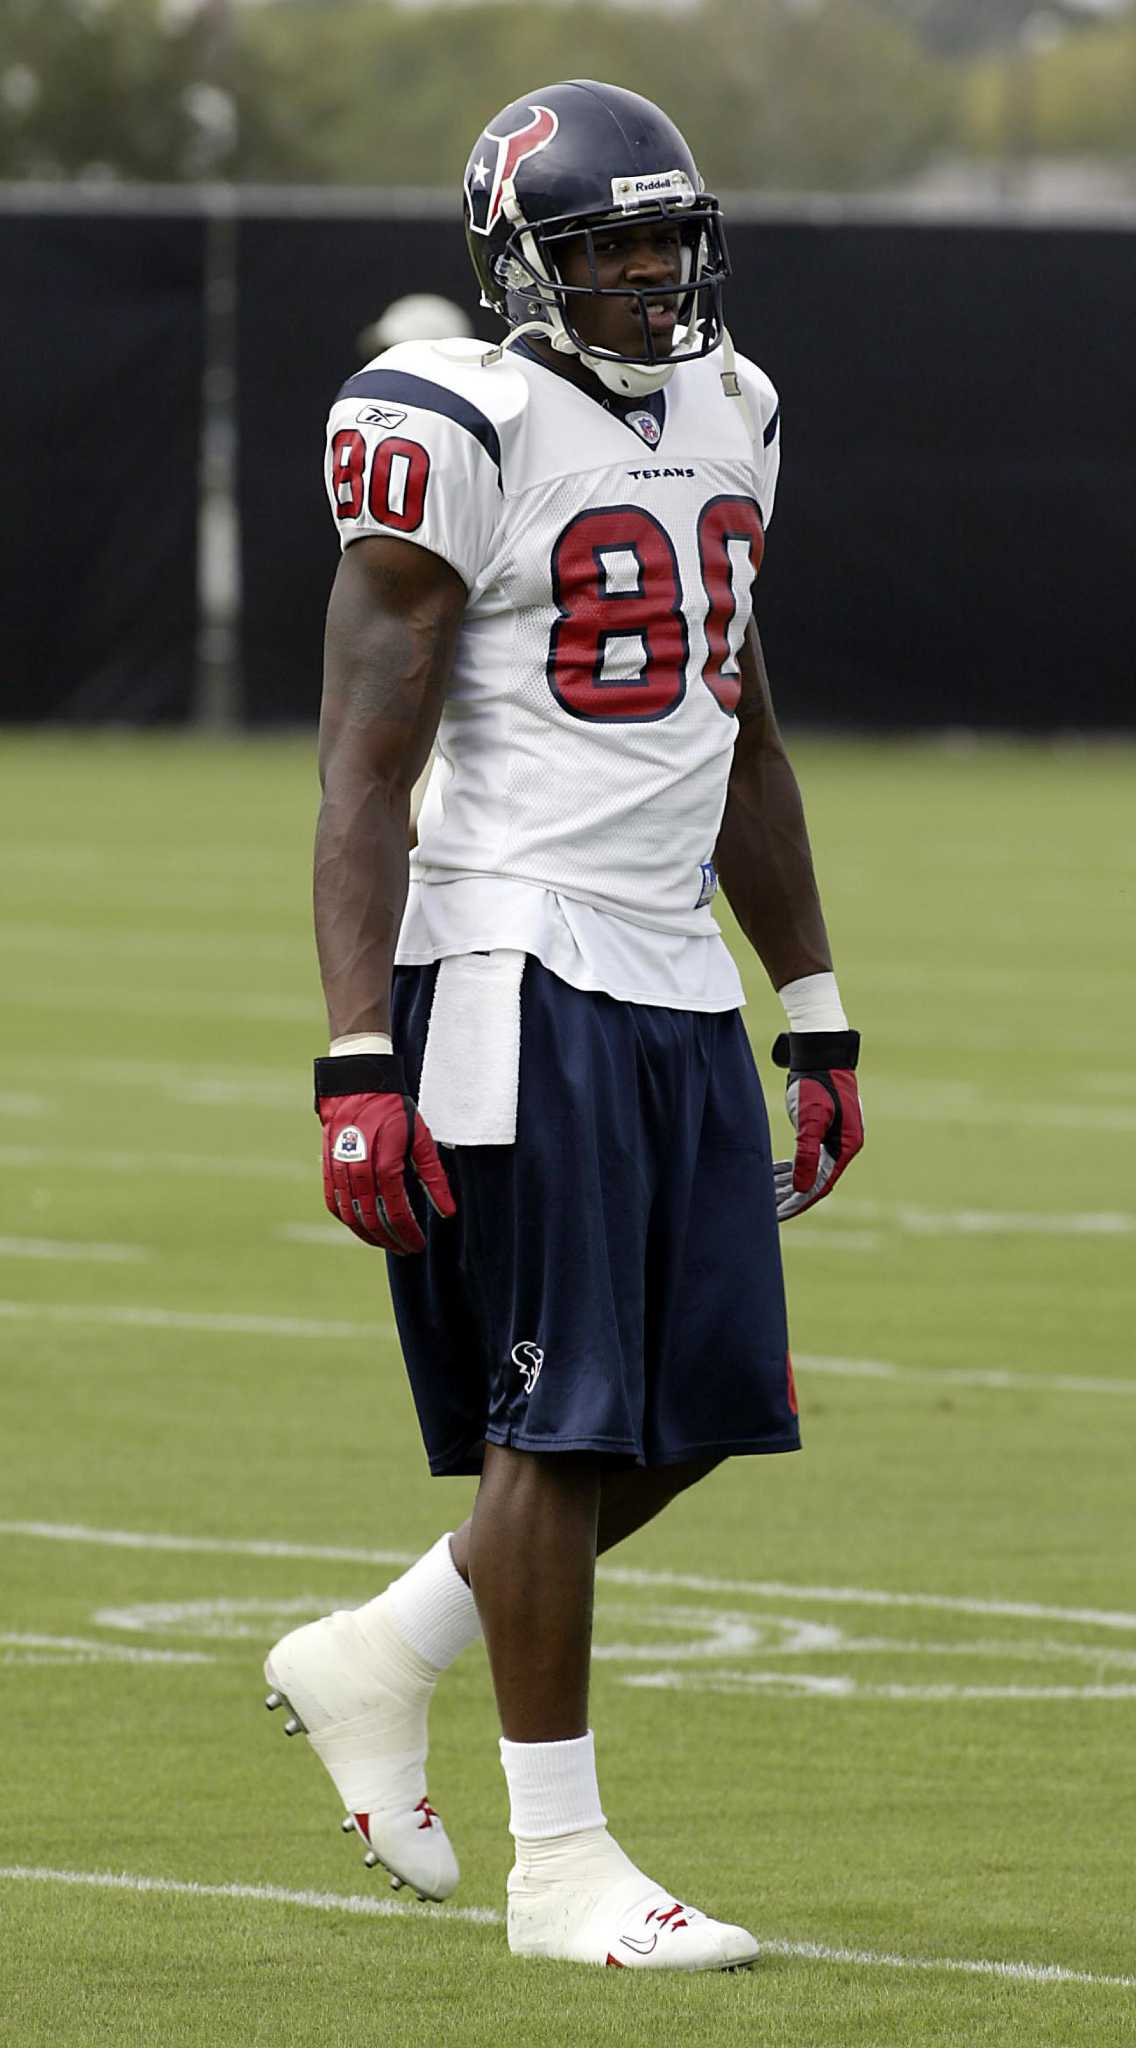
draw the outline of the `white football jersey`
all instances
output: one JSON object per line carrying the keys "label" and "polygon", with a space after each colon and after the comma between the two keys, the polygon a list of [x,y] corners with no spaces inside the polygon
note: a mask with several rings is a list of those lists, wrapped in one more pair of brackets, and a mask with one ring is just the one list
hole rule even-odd
{"label": "white football jersey", "polygon": [[639,405],[602,404],[518,346],[486,365],[484,343],[457,341],[397,345],[347,381],[330,412],[326,466],[328,496],[343,546],[366,534],[396,535],[439,554],[457,570],[469,593],[410,872],[419,889],[456,881],[518,883],[675,940],[718,936],[709,901],[716,884],[712,864],[737,728],[738,660],[776,486],[779,452],[777,395],[762,371],[739,357],[743,402],[723,391],[721,352],[677,366],[665,391]]}

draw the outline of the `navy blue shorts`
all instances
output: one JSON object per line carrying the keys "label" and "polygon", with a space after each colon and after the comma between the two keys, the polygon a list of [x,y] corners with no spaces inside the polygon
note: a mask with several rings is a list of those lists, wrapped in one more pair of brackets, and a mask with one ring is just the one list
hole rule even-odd
{"label": "navy blue shorts", "polygon": [[[411,1199],[428,1241],[424,1254],[387,1260],[395,1314],[431,1471],[438,1475],[479,1472],[485,1441],[534,1452],[591,1451],[626,1464],[657,1466],[712,1456],[796,1450],[800,1442],[791,1372],[766,1110],[740,1012],[705,1014],[627,1003],[566,985],[529,956],[522,981],[518,1124],[515,1144],[442,1148],[458,1207],[455,1219],[437,1218],[414,1184]],[[393,1034],[416,1092],[437,967],[397,968],[393,992]]]}

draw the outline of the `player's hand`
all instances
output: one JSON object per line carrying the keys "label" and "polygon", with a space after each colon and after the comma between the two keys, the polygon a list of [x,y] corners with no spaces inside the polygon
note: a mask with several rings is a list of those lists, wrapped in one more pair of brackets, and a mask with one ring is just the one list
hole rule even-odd
{"label": "player's hand", "polygon": [[325,1198],[329,1211],[366,1242],[400,1255],[423,1251],[426,1242],[408,1200],[406,1174],[413,1169],[437,1215],[453,1216],[456,1205],[433,1140],[406,1087],[402,1059],[396,1055],[367,1053],[315,1060],[315,1103],[323,1128],[323,1169]]}
{"label": "player's hand", "polygon": [[771,1052],[775,1065],[789,1070],[786,1095],[787,1111],[797,1135],[795,1159],[775,1163],[774,1171],[777,1218],[782,1222],[805,1211],[827,1195],[864,1142],[863,1115],[855,1075],[860,1043],[859,1032],[848,1030],[780,1034]]}

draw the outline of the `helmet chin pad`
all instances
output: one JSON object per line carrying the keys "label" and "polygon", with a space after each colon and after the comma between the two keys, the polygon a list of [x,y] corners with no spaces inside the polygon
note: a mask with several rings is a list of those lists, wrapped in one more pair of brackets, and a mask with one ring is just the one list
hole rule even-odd
{"label": "helmet chin pad", "polygon": [[599,381],[615,395],[627,398],[646,397],[663,389],[673,375],[676,365],[671,363],[639,364],[626,361],[614,361],[595,356],[583,349],[574,349],[580,360]]}

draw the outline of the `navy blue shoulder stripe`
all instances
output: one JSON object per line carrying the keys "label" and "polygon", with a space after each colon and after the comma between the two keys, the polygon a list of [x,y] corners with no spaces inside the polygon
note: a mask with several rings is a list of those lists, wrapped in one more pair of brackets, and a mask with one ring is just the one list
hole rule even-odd
{"label": "navy blue shoulder stripe", "polygon": [[403,371],[379,368],[359,372],[347,380],[338,393],[336,402],[346,399],[369,399],[394,401],[445,415],[470,433],[483,447],[497,468],[499,483],[501,474],[501,456],[499,435],[491,421],[471,402],[440,384]]}
{"label": "navy blue shoulder stripe", "polygon": [[764,429],[763,438],[763,445],[768,448],[778,431],[780,406],[778,401],[771,416]]}

